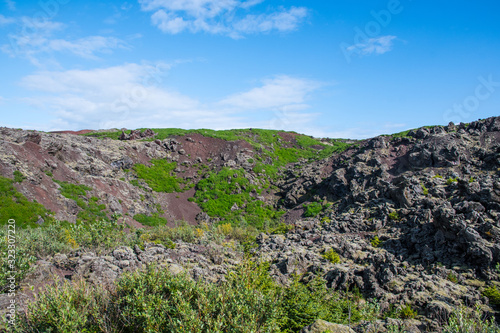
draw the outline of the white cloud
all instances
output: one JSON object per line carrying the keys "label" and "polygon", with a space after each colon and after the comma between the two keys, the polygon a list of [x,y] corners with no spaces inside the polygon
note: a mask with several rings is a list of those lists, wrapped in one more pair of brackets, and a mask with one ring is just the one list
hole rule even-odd
{"label": "white cloud", "polygon": [[27,58],[34,65],[41,67],[45,64],[55,62],[52,58],[47,56],[57,52],[68,52],[77,56],[88,58],[97,58],[97,53],[108,53],[117,48],[128,48],[126,42],[114,37],[91,36],[75,40],[69,40],[58,38],[54,38],[54,34],[63,30],[66,26],[62,23],[45,20],[37,20],[26,17],[22,17],[19,23],[21,27],[20,32],[7,35],[11,43],[0,46],[0,50],[12,56],[19,56]]}
{"label": "white cloud", "polygon": [[[125,127],[132,128],[149,127],[213,128],[218,129],[258,127],[265,128],[280,127],[284,129],[306,124],[318,115],[303,112],[309,107],[306,102],[310,93],[321,85],[312,81],[284,76],[264,80],[262,86],[224,98],[212,104],[208,104],[183,94],[162,87],[162,80],[172,65],[160,63],[156,65],[146,64],[132,64],[92,70],[40,71],[23,79],[20,84],[35,93],[24,100],[36,109],[52,113],[54,120],[45,126],[44,130]],[[255,112],[260,112],[261,117],[254,117]]]}
{"label": "white cloud", "polygon": [[85,58],[96,58],[95,53],[100,52],[106,53],[111,51],[112,49],[123,48],[128,48],[125,42],[119,39],[113,37],[92,36],[72,41],[68,41],[60,39],[50,40],[47,44],[47,51],[66,51]]}
{"label": "white cloud", "polygon": [[353,45],[346,49],[351,52],[354,51],[359,53],[363,55],[367,55],[375,53],[376,54],[383,54],[391,50],[393,45],[393,40],[396,39],[396,36],[389,35],[383,36],[375,38],[371,38],[364,42]]}
{"label": "white cloud", "polygon": [[0,26],[5,25],[11,24],[16,22],[17,21],[13,18],[9,18],[4,16],[0,14]]}
{"label": "white cloud", "polygon": [[13,11],[16,10],[16,3],[12,0],[6,0],[4,1],[7,6],[9,10]]}
{"label": "white cloud", "polygon": [[286,107],[289,109],[291,108],[296,110],[298,108],[303,109],[308,107],[304,102],[309,94],[318,88],[321,85],[317,82],[282,75],[274,78],[264,80],[261,87],[254,88],[246,92],[236,94],[228,97],[221,101],[221,104],[244,110],[249,109],[273,109]]}
{"label": "white cloud", "polygon": [[154,12],[151,17],[152,23],[165,33],[176,34],[185,31],[227,35],[233,38],[240,38],[246,34],[275,31],[291,31],[296,29],[308,15],[308,10],[304,7],[293,7],[289,9],[281,8],[268,13],[264,13],[256,15],[247,13],[250,8],[265,0],[250,0],[246,1],[238,0],[139,0],[142,10]]}

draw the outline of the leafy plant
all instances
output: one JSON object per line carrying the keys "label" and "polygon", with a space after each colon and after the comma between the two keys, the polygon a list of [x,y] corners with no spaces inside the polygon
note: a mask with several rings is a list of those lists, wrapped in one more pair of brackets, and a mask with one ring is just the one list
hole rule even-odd
{"label": "leafy plant", "polygon": [[500,304],[500,293],[495,285],[492,285],[488,287],[482,292],[483,297],[484,296],[489,298],[491,304],[498,305]]}
{"label": "leafy plant", "polygon": [[457,277],[454,273],[450,272],[449,274],[448,272],[447,279],[451,282],[456,283],[458,282],[458,278]]}
{"label": "leafy plant", "polygon": [[421,185],[423,192],[424,195],[428,195],[429,192],[428,187],[427,189],[423,183],[421,183]]}
{"label": "leafy plant", "polygon": [[315,217],[320,213],[323,208],[323,206],[318,202],[313,202],[309,204],[304,204],[303,206],[305,209],[304,216],[307,217]]}
{"label": "leafy plant", "polygon": [[381,246],[382,245],[382,241],[380,240],[378,236],[375,236],[370,242],[373,247],[377,248]]}
{"label": "leafy plant", "polygon": [[323,254],[323,258],[327,259],[328,260],[333,264],[341,263],[340,262],[340,257],[337,252],[331,248]]}
{"label": "leafy plant", "polygon": [[393,212],[389,213],[388,217],[392,220],[396,221],[401,219],[401,218],[398,213],[397,211],[391,211]]}
{"label": "leafy plant", "polygon": [[450,177],[450,179],[449,177],[446,183],[448,185],[452,185],[450,184],[454,183],[458,182],[458,178],[454,178]]}

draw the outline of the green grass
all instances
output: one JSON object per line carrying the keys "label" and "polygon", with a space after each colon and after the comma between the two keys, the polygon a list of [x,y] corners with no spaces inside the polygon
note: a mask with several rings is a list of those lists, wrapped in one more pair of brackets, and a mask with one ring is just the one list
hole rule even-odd
{"label": "green grass", "polygon": [[150,216],[143,214],[136,214],[133,219],[144,225],[151,226],[157,226],[164,225],[168,223],[167,219],[166,219],[162,217],[157,214],[154,214]]}
{"label": "green grass", "polygon": [[[183,180],[175,175],[174,171],[177,166],[177,162],[168,162],[167,160],[159,159],[155,159],[150,161],[152,165],[150,167],[140,164],[135,164],[134,169],[138,177],[146,182],[151,188],[153,190],[157,192],[167,192],[165,193],[180,192],[183,190]],[[137,185],[131,181],[132,185]]]}
{"label": "green grass", "polygon": [[77,217],[77,222],[92,222],[108,218],[107,217],[107,213],[106,206],[98,203],[100,199],[96,197],[92,197],[87,200],[87,192],[93,189],[85,185],[68,183],[68,182],[55,180],[53,181],[60,185],[60,194],[67,198],[75,201],[76,203],[82,210],[78,212]]}
{"label": "green grass", "polygon": [[21,171],[16,170],[13,173],[14,178],[14,182],[19,183],[23,183],[21,182],[27,178],[20,172]]}
{"label": "green grass", "polygon": [[47,222],[52,220],[51,213],[42,205],[36,202],[31,202],[22,194],[16,190],[13,184],[13,180],[4,177],[0,177],[0,225],[6,225],[9,219],[15,219],[17,227],[36,226],[38,225],[36,223],[41,216]]}
{"label": "green grass", "polygon": [[[260,189],[258,185],[252,185],[248,179],[244,177],[245,173],[244,169],[233,170],[228,168],[224,168],[217,172],[209,172],[206,178],[199,181],[196,187],[195,199],[202,210],[212,217],[218,217],[238,225],[243,219],[249,224],[261,229],[266,228],[266,221],[272,224],[276,222],[283,213],[276,210],[272,207],[250,195],[252,191],[258,192]],[[239,209],[231,210],[236,203]]]}

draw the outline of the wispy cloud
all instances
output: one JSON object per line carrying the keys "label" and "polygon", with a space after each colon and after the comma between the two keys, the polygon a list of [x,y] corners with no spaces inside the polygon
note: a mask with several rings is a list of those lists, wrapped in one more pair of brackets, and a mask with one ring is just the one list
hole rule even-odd
{"label": "wispy cloud", "polygon": [[351,52],[354,51],[362,55],[377,54],[383,54],[392,50],[393,40],[396,39],[396,36],[389,35],[383,36],[375,38],[370,38],[365,42],[356,44],[351,46],[346,49]]}
{"label": "wispy cloud", "polygon": [[20,56],[26,58],[33,64],[40,67],[47,63],[54,63],[56,61],[47,56],[57,52],[66,52],[78,56],[91,59],[96,59],[98,53],[108,53],[117,48],[128,48],[127,43],[115,37],[91,36],[74,40],[68,40],[60,38],[55,38],[54,35],[67,27],[63,23],[46,20],[38,20],[26,17],[23,17],[16,22],[21,26],[20,32],[8,34],[10,44],[5,44],[0,47],[0,50],[12,56]]}
{"label": "wispy cloud", "polygon": [[4,1],[8,9],[12,11],[16,10],[16,3],[12,0],[6,0]]}
{"label": "wispy cloud", "polygon": [[[23,79],[21,85],[35,93],[23,100],[36,109],[52,112],[54,120],[44,128],[49,130],[66,129],[126,127],[130,128],[149,127],[213,128],[220,129],[252,127],[271,127],[275,125],[285,129],[312,121],[317,116],[304,111],[309,107],[307,103],[310,93],[319,87],[320,83],[282,75],[271,79],[264,80],[260,86],[221,99],[217,102],[208,104],[184,94],[164,88],[161,83],[161,77],[165,76],[172,66],[171,64],[127,64],[119,66],[89,70],[49,71],[40,71]],[[249,116],[255,112],[261,112],[263,116],[256,118]],[[280,112],[288,118],[283,122],[283,117],[276,117]],[[272,123],[273,119],[281,121]]]}
{"label": "wispy cloud", "polygon": [[250,0],[246,1],[236,0],[139,0],[142,10],[154,12],[151,17],[152,23],[165,33],[176,34],[185,31],[193,33],[202,32],[225,35],[235,38],[240,38],[247,34],[275,31],[285,32],[297,29],[308,15],[308,10],[304,7],[292,7],[288,9],[282,7],[273,11],[256,15],[247,13],[249,9],[263,2],[263,0]]}
{"label": "wispy cloud", "polygon": [[5,25],[11,24],[16,22],[17,21],[13,18],[9,18],[4,16],[0,14],[0,26]]}
{"label": "wispy cloud", "polygon": [[244,110],[251,109],[257,110],[260,109],[273,109],[285,107],[292,108],[296,111],[298,106],[302,109],[309,107],[304,103],[310,93],[317,89],[321,84],[314,81],[291,77],[284,75],[269,79],[263,80],[263,85],[252,89],[246,92],[235,94],[224,99],[219,103]]}

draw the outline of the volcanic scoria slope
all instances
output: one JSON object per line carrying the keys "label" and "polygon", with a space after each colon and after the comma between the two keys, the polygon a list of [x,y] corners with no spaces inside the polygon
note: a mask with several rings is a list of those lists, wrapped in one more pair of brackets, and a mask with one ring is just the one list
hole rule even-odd
{"label": "volcanic scoria slope", "polygon": [[[486,315],[494,316],[497,299],[485,297],[484,290],[500,284],[500,116],[466,124],[426,127],[397,134],[359,141],[316,139],[295,133],[252,129],[228,131],[197,130],[193,131],[150,129],[139,131],[92,131],[88,133],[46,133],[5,128],[0,128],[0,175],[13,180],[12,187],[30,202],[42,204],[18,224],[35,226],[66,221],[70,223],[90,223],[96,220],[114,220],[133,229],[163,224],[179,225],[180,221],[191,225],[246,224],[262,231],[248,252],[257,260],[270,262],[269,274],[277,281],[286,285],[297,274],[305,283],[318,275],[326,281],[328,288],[341,291],[357,289],[368,299],[377,299],[382,311],[409,304],[419,316],[405,323],[409,331],[439,331],[440,326],[460,304],[480,307]],[[119,247],[106,256],[81,251],[39,258],[38,269],[68,277],[81,276],[97,283],[116,279],[123,271],[138,267],[147,262],[168,260],[170,266],[187,270],[193,277],[215,282],[242,259],[243,254],[237,249],[208,248],[200,243],[174,240],[177,246],[173,250],[150,242],[144,249]],[[390,324],[388,319],[355,324],[353,329],[359,332],[384,330]],[[284,222],[286,233],[272,233],[268,231]],[[324,254],[333,249],[340,260],[326,260]]]}

